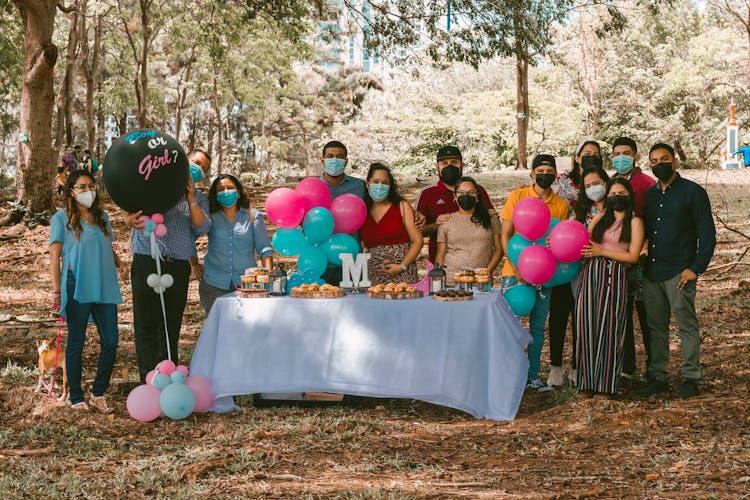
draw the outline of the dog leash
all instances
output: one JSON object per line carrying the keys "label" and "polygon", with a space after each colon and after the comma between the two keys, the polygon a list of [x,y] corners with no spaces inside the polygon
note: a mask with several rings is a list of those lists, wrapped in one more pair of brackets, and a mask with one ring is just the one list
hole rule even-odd
{"label": "dog leash", "polygon": [[64,319],[60,316],[58,319],[58,325],[56,347],[55,361],[52,376],[50,387],[48,394],[48,398],[52,398],[57,399],[53,393],[58,365],[61,339],[62,326],[64,323]]}

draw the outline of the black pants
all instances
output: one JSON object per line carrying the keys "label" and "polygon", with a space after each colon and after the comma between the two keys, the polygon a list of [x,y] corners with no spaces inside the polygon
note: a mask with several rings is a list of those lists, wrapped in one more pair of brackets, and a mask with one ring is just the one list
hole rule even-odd
{"label": "black pants", "polygon": [[648,325],[645,305],[642,300],[635,300],[634,294],[629,294],[627,305],[627,318],[626,329],[623,348],[623,373],[631,375],[635,374],[636,368],[636,362],[634,332],[634,313],[637,311],[640,326],[642,334],[642,338],[646,353],[646,367],[647,369],[651,359],[650,334],[650,329]]}
{"label": "black pants", "polygon": [[339,286],[343,278],[342,266],[336,267],[328,267],[321,277],[327,283],[331,284],[335,286]]}
{"label": "black pants", "polygon": [[570,283],[566,283],[552,288],[551,293],[548,325],[549,329],[550,361],[552,366],[562,366],[563,362],[563,353],[568,321],[571,316],[572,333],[572,355],[571,364],[572,368],[576,368],[576,323],[574,309],[574,299]]}
{"label": "black pants", "polygon": [[[167,351],[164,319],[159,295],[147,283],[148,276],[156,271],[156,262],[149,256],[135,253],[131,269],[132,294],[133,298],[134,336],[141,383],[145,383],[145,377],[150,370],[154,369],[157,363],[167,358]],[[176,260],[161,263],[162,274],[171,274],[174,281],[173,285],[164,291],[165,313],[172,361],[178,365],[178,343],[183,313],[186,304],[190,272],[189,261]]]}

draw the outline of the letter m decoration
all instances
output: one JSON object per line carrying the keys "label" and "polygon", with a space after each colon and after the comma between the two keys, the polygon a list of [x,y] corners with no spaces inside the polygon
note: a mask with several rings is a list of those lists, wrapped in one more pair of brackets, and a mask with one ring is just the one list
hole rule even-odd
{"label": "letter m decoration", "polygon": [[356,262],[351,253],[340,253],[339,256],[342,262],[342,280],[340,283],[340,288],[368,287],[372,285],[368,278],[368,262],[371,256],[369,253],[360,253],[356,255]]}

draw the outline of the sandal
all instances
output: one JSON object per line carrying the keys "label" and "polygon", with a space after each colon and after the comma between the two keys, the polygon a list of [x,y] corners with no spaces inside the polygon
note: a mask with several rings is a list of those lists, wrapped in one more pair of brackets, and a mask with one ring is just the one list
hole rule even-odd
{"label": "sandal", "polygon": [[107,405],[106,399],[104,395],[100,396],[95,396],[92,394],[89,400],[89,404],[95,408],[102,413],[112,413],[114,410]]}
{"label": "sandal", "polygon": [[88,405],[85,401],[82,401],[71,405],[71,409],[73,410],[80,411],[89,411],[90,409]]}

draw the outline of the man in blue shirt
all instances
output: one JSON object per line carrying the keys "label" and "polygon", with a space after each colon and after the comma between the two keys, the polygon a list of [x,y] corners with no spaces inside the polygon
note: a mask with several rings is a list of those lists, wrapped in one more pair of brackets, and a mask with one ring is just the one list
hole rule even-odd
{"label": "man in blue shirt", "polygon": [[646,192],[645,205],[645,230],[648,243],[648,254],[643,291],[651,337],[651,360],[648,370],[649,383],[638,392],[643,397],[668,391],[667,365],[669,358],[669,324],[672,313],[678,324],[683,355],[682,382],[677,397],[686,398],[698,395],[701,372],[699,355],[700,349],[699,327],[695,309],[696,282],[699,275],[706,270],[712,257],[716,241],[716,232],[709,199],[705,190],[697,184],[681,177],[677,171],[678,163],[674,149],[667,144],[659,143],[650,148],[649,160],[653,173],[659,182]]}

